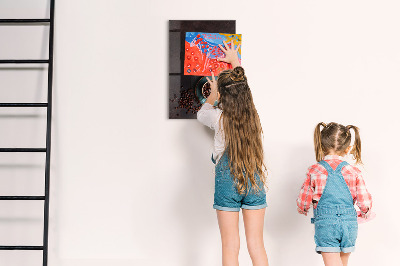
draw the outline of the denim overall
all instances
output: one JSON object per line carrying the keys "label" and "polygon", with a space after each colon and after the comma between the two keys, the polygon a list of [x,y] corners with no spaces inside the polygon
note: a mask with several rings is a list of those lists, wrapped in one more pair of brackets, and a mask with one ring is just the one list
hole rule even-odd
{"label": "denim overall", "polygon": [[229,163],[229,159],[227,150],[225,150],[223,154],[219,160],[217,164],[215,159],[211,155],[211,159],[215,165],[215,184],[214,201],[213,208],[218,210],[227,211],[240,211],[240,208],[245,209],[253,209],[251,210],[261,209],[267,207],[265,190],[262,183],[259,179],[259,175],[256,173],[256,179],[258,182],[258,184],[263,190],[255,192],[251,184],[249,179],[248,182],[248,190],[246,194],[239,194],[230,171]]}
{"label": "denim overall", "polygon": [[355,244],[358,230],[357,215],[353,202],[353,198],[341,172],[343,167],[349,164],[344,161],[339,164],[335,170],[325,161],[318,162],[328,171],[326,186],[314,212],[314,217],[310,221],[315,224],[315,234],[316,252],[320,254],[322,252],[342,252],[346,253],[353,252],[355,248]]}

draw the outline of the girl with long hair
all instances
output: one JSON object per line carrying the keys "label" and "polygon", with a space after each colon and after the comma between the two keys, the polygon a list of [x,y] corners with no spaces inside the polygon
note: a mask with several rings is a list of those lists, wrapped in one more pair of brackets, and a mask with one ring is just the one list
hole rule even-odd
{"label": "girl with long hair", "polygon": [[268,261],[263,239],[263,233],[265,209],[267,205],[265,192],[266,176],[262,140],[262,129],[260,121],[244,71],[239,62],[238,53],[239,46],[235,49],[233,42],[229,45],[224,42],[224,47],[219,45],[226,56],[218,60],[232,64],[233,69],[221,72],[216,81],[213,74],[211,80],[207,78],[211,88],[211,93],[197,114],[197,119],[203,124],[215,130],[214,141],[214,150],[211,158],[215,164],[215,188],[213,209],[216,209],[222,244],[222,266],[231,266],[238,265],[239,243],[239,210],[243,209],[243,217],[248,250],[254,266],[268,266]]}

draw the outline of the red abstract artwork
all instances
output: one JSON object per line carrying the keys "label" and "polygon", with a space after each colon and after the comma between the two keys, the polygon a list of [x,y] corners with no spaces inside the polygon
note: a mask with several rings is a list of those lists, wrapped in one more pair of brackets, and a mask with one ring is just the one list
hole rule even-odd
{"label": "red abstract artwork", "polygon": [[[241,34],[210,33],[190,32],[186,32],[185,45],[184,75],[206,76],[210,76],[212,72],[217,76],[222,71],[233,67],[229,64],[216,59],[220,57],[224,57],[224,54],[218,45],[220,44],[224,47],[223,41],[229,44],[232,40],[235,47],[241,43]],[[241,58],[241,50],[239,47],[239,61]]]}

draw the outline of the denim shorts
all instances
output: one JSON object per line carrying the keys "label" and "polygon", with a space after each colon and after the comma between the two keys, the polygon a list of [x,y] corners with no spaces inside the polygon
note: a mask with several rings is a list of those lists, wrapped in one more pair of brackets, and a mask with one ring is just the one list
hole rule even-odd
{"label": "denim shorts", "polygon": [[316,216],[313,221],[315,225],[315,233],[314,237],[316,245],[316,253],[327,252],[339,252],[348,253],[354,251],[358,232],[358,227],[357,216],[353,214],[335,214],[327,214]]}
{"label": "denim shorts", "polygon": [[240,211],[240,208],[253,210],[260,209],[267,207],[266,198],[265,188],[260,180],[259,175],[255,175],[257,184],[260,186],[261,190],[255,191],[255,189],[251,186],[250,179],[248,179],[248,186],[247,193],[243,194],[239,194],[235,183],[231,174],[227,157],[225,153],[218,162],[215,168],[215,184],[214,203],[213,208],[218,210],[227,211]]}

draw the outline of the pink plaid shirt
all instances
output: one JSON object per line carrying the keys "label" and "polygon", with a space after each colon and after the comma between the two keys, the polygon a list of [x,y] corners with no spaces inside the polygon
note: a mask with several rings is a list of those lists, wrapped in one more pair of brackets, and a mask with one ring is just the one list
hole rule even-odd
{"label": "pink plaid shirt", "polygon": [[[303,184],[297,199],[298,212],[306,215],[312,203],[314,208],[316,208],[319,200],[321,197],[326,184],[328,173],[322,165],[317,163],[308,168],[307,177]],[[348,186],[353,198],[353,204],[357,202],[357,205],[361,211],[362,217],[368,217],[372,204],[372,199],[371,195],[367,190],[361,172],[357,167],[351,165],[347,165],[343,167],[341,172]],[[335,171],[336,167],[345,159],[343,157],[336,155],[328,155],[323,158]]]}

